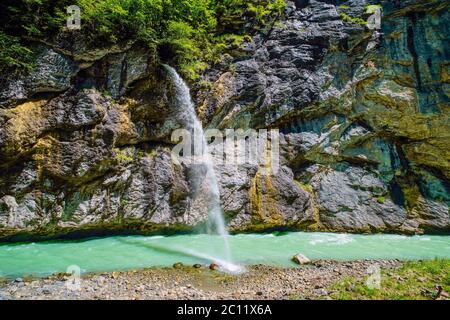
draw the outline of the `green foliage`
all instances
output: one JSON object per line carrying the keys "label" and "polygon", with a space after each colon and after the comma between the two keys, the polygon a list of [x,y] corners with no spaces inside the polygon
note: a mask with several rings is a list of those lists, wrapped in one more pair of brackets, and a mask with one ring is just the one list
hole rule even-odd
{"label": "green foliage", "polygon": [[[246,40],[245,35],[260,30],[282,13],[285,5],[284,0],[96,0],[4,0],[0,5],[0,18],[3,23],[0,29],[5,34],[19,38],[29,37],[50,40],[65,28],[67,16],[66,8],[71,5],[78,5],[81,10],[82,28],[80,33],[88,46],[104,46],[131,41],[138,41],[155,50],[161,46],[168,48],[174,56],[175,62],[185,76],[194,79],[209,65],[216,62],[223,51],[230,47],[239,45]],[[5,51],[5,60],[11,60],[15,56]],[[18,59],[16,63],[20,64],[23,60]],[[5,65],[2,59],[1,66]]]}
{"label": "green foliage", "polygon": [[113,150],[115,155],[115,158],[119,164],[124,165],[129,163],[133,161],[134,159],[131,149],[119,149],[117,148]]}
{"label": "green foliage", "polygon": [[23,71],[29,71],[33,68],[32,61],[32,51],[23,45],[21,43],[20,38],[10,36],[0,31],[0,48],[2,48],[0,52],[0,72],[3,74],[7,73],[11,73]]}
{"label": "green foliage", "polygon": [[281,13],[285,7],[285,0],[213,0],[214,7],[220,28],[225,31],[232,32],[239,32],[246,23],[247,18],[252,18],[255,23],[254,27],[260,27],[266,25],[272,20],[273,16]]}
{"label": "green foliage", "polygon": [[383,196],[379,196],[377,199],[377,200],[380,204],[384,204],[385,202],[385,197]]}
{"label": "green foliage", "polygon": [[373,13],[377,12],[377,10],[382,8],[382,6],[380,5],[367,5],[365,8],[365,13],[368,14],[375,14]]}
{"label": "green foliage", "polygon": [[345,13],[341,12],[340,15],[341,19],[346,22],[354,24],[365,25],[367,25],[367,21],[361,18],[357,17],[353,17]]}
{"label": "green foliage", "polygon": [[384,300],[413,300],[434,299],[438,298],[437,293],[436,285],[442,286],[444,292],[450,292],[450,260],[440,259],[435,260],[415,262],[405,262],[399,269],[391,270],[382,270],[381,275],[381,288],[370,288],[365,284],[366,279],[347,278],[334,285],[331,289],[331,296],[333,299],[348,300],[361,300],[365,299]]}

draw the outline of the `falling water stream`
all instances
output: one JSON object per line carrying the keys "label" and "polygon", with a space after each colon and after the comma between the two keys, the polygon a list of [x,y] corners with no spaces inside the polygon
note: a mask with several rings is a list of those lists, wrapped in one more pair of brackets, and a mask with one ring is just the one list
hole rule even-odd
{"label": "falling water stream", "polygon": [[[185,82],[179,75],[174,68],[164,65],[173,83],[175,94],[175,101],[179,119],[187,130],[191,133],[192,141],[194,148],[194,154],[196,161],[191,168],[191,176],[194,198],[205,197],[208,211],[208,233],[212,235],[219,235],[223,240],[223,258],[212,258],[224,271],[231,272],[239,272],[242,268],[232,263],[232,261],[228,239],[229,235],[226,226],[221,206],[219,185],[217,179],[212,158],[210,154],[202,125],[197,116],[190,92],[189,88]],[[197,255],[202,255],[198,252]]]}

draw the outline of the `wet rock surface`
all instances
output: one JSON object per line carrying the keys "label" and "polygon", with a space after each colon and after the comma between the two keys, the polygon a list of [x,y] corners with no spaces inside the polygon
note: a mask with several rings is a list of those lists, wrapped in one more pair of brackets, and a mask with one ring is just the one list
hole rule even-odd
{"label": "wet rock surface", "polygon": [[117,272],[88,275],[81,278],[79,290],[71,290],[73,281],[66,275],[57,275],[42,279],[26,279],[21,283],[7,281],[0,285],[0,298],[17,300],[24,299],[58,299],[62,300],[83,299],[95,300],[99,299],[114,300],[118,299],[145,300],[207,300],[212,299],[237,300],[242,299],[261,300],[278,299],[282,300],[293,299],[326,299],[331,292],[329,287],[335,283],[347,277],[353,277],[362,278],[367,276],[369,268],[375,264],[384,269],[393,269],[398,267],[402,264],[397,261],[357,261],[351,262],[315,261],[310,265],[292,269],[283,269],[260,265],[250,267],[247,273],[237,276],[226,275],[217,271],[210,270],[207,266],[197,269],[190,267],[139,270],[124,272]]}
{"label": "wet rock surface", "polygon": [[[336,231],[421,233],[450,231],[449,203],[450,153],[449,146],[449,59],[448,36],[449,14],[444,1],[382,1],[383,13],[381,29],[371,29],[347,17],[367,19],[366,8],[372,1],[360,0],[345,1],[337,5],[332,1],[287,1],[286,14],[267,32],[260,33],[200,79],[211,84],[208,90],[192,84],[199,115],[208,128],[280,128],[280,170],[274,175],[257,165],[225,166],[217,164],[223,208],[232,231],[250,231],[277,228]],[[207,213],[196,208],[191,192],[188,166],[171,162],[171,132],[181,127],[173,102],[173,89],[167,75],[147,51],[132,43],[88,52],[77,42],[70,53],[64,45],[38,44],[37,68],[29,75],[7,81],[0,89],[0,239],[17,235],[48,236],[91,230],[173,231],[189,229],[205,220]]]}

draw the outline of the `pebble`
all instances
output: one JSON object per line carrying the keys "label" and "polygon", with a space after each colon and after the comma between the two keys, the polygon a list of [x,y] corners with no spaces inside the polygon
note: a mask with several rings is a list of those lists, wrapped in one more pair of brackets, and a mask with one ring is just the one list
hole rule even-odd
{"label": "pebble", "polygon": [[314,292],[316,295],[323,296],[327,296],[328,294],[327,290],[326,290],[322,288],[318,288],[320,289],[315,289]]}

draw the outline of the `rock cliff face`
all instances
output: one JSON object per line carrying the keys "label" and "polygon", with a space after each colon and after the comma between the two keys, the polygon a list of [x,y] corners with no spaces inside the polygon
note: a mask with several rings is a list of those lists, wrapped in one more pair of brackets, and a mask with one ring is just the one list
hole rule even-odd
{"label": "rock cliff face", "polygon": [[[233,231],[245,231],[284,227],[296,229],[361,232],[448,232],[450,228],[450,148],[448,144],[450,136],[450,62],[448,1],[381,1],[383,16],[381,30],[372,30],[357,21],[368,18],[367,7],[375,2],[362,0],[340,1],[287,1],[286,16],[242,47],[223,57],[223,63],[208,71],[199,82],[192,84],[199,115],[210,128],[279,128],[281,133],[281,168],[276,175],[267,174],[257,166],[217,166],[224,210]],[[205,212],[195,210],[188,178],[190,168],[171,162],[171,133],[181,126],[174,109],[172,86],[166,74],[144,49],[134,44],[87,52],[79,42],[67,44],[67,40],[51,44],[38,44],[37,66],[29,76],[4,80],[0,94],[0,238],[22,235],[55,236],[73,232],[125,230],[154,231],[189,229],[205,220]]]}

